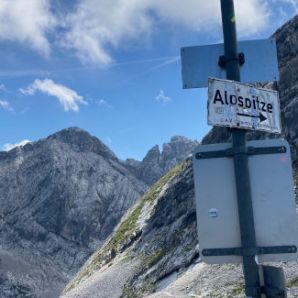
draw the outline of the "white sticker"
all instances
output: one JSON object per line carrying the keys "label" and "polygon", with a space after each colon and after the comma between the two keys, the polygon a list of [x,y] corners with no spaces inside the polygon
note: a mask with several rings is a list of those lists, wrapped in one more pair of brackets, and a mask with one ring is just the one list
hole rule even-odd
{"label": "white sticker", "polygon": [[218,210],[215,208],[210,208],[208,214],[209,212],[209,217],[213,218],[217,218],[218,216]]}

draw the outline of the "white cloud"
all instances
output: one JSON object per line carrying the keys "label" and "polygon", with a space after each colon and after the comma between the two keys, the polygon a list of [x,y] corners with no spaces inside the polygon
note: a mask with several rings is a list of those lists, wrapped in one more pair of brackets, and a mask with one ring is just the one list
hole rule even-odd
{"label": "white cloud", "polygon": [[112,104],[111,106],[107,101],[103,99],[100,99],[96,101],[97,105],[101,107],[108,108],[112,108]]}
{"label": "white cloud", "polygon": [[[211,31],[221,24],[220,0],[213,1],[197,0],[189,0],[186,2],[179,0],[166,0],[162,1],[158,0],[147,0],[147,2],[151,3],[153,9],[159,17],[162,22],[175,23],[183,26],[192,30],[209,32]],[[237,19],[237,25],[239,34],[243,36],[253,34],[263,29],[267,25],[269,14],[269,7],[267,1],[269,0],[235,0],[235,8]]]}
{"label": "white cloud", "polygon": [[[199,32],[204,32],[209,35],[216,30],[220,30],[221,21],[219,0],[189,0],[185,1],[177,0],[76,0],[70,10],[62,10],[60,4],[56,4],[56,17],[49,3],[54,7],[54,1],[48,0],[0,0],[0,40],[14,41],[26,44],[45,56],[49,56],[51,49],[50,43],[57,45],[55,38],[59,37],[59,45],[68,50],[74,51],[77,57],[85,64],[90,64],[102,67],[110,66],[113,61],[113,51],[122,48],[126,48],[133,42],[142,46],[148,41],[151,34],[157,32],[162,25],[169,27],[174,24],[181,28]],[[266,28],[272,19],[273,11],[278,10],[277,6],[283,3],[298,10],[297,0],[235,0],[238,32],[241,37],[253,35]],[[49,41],[49,32],[55,29],[57,34]]]}
{"label": "white cloud", "polygon": [[237,28],[240,36],[247,36],[255,34],[264,29],[269,25],[269,20],[271,15],[271,11],[270,6],[268,1],[260,0],[251,0],[247,1],[239,0],[235,0],[235,5]]}
{"label": "white cloud", "polygon": [[171,97],[166,96],[163,89],[161,89],[159,93],[156,97],[156,99],[155,97],[156,101],[163,103],[167,103],[171,101],[172,100]]}
{"label": "white cloud", "polygon": [[4,100],[0,100],[0,107],[5,110],[12,112],[13,112],[13,109],[10,105],[8,101]]}
{"label": "white cloud", "polygon": [[32,142],[26,139],[25,139],[19,142],[14,144],[8,143],[3,145],[2,150],[7,151],[9,151],[16,147],[22,146],[27,145],[25,144]]}
{"label": "white cloud", "polygon": [[84,62],[96,63],[105,66],[112,62],[112,58],[109,51],[111,47],[117,47],[126,40],[135,39],[141,36],[144,41],[149,31],[150,25],[150,19],[144,11],[144,7],[147,0],[139,1],[141,0],[81,0],[77,6],[76,11],[72,14],[68,15],[66,19],[66,25],[67,31],[61,42],[64,47],[71,48],[75,50],[78,57]]}
{"label": "white cloud", "polygon": [[63,106],[65,111],[79,111],[79,105],[86,105],[87,103],[77,92],[67,87],[60,84],[56,84],[55,82],[50,79],[46,79],[42,80],[37,79],[25,89],[20,89],[21,92],[26,95],[34,95],[38,91],[57,98],[62,106]]}
{"label": "white cloud", "polygon": [[54,28],[56,24],[56,20],[50,10],[49,0],[6,0],[0,0],[0,40],[16,41],[17,42],[24,43],[33,48],[46,57],[50,54],[50,45],[46,35],[50,30]]}
{"label": "white cloud", "polygon": [[[188,0],[187,2],[179,0],[116,0],[112,1],[108,0],[80,0],[74,12],[66,17],[65,24],[65,32],[60,41],[61,45],[69,49],[74,50],[76,54],[83,63],[95,63],[100,66],[108,66],[113,60],[111,53],[115,49],[122,47],[133,40],[143,44],[148,38],[153,30],[160,24],[175,24],[192,30],[209,32],[215,29],[221,24],[220,8],[220,1],[216,0],[209,1],[201,0]],[[237,22],[240,35],[244,36],[254,34],[263,29],[267,26],[270,14],[270,8],[268,4],[268,0],[235,0],[235,4],[237,13]]]}

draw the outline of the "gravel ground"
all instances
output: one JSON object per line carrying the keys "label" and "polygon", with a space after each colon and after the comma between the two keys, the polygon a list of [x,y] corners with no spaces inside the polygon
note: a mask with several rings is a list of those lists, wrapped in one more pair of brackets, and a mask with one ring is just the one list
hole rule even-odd
{"label": "gravel ground", "polygon": [[[243,276],[241,266],[233,265],[209,265],[202,263],[198,263],[176,279],[176,280],[157,292],[145,298],[169,298],[173,297],[178,298],[208,298],[206,297],[214,298],[218,297],[227,298],[241,298],[245,297],[243,290]],[[284,264],[279,264],[279,266],[283,267],[285,271],[287,282],[298,278],[298,263],[294,262]],[[298,287],[293,287],[288,290],[288,297],[293,298],[298,297]]]}
{"label": "gravel ground", "polygon": [[105,266],[100,270],[96,272],[86,280],[80,284],[74,289],[59,298],[119,298],[122,293],[122,288],[127,280],[132,276],[135,270],[138,266],[137,262],[130,261],[129,263],[124,261],[123,259],[116,258],[112,266]]}

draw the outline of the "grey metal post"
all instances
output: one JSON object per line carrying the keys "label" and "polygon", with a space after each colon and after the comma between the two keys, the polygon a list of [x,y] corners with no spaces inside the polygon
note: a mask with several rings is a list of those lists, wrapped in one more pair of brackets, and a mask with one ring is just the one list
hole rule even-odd
{"label": "grey metal post", "polygon": [[[234,162],[238,208],[242,247],[245,248],[256,248],[256,243],[254,221],[248,165],[248,158],[246,152],[246,130],[235,129],[232,131],[233,147],[235,153],[234,158]],[[234,5],[233,0],[221,0],[222,19],[224,39],[225,59],[226,77],[231,80],[240,81],[239,57],[238,56]],[[259,298],[261,297],[260,279],[259,276],[258,265],[256,264],[254,255],[245,255],[243,258],[243,269],[245,281],[245,292],[248,297]]]}

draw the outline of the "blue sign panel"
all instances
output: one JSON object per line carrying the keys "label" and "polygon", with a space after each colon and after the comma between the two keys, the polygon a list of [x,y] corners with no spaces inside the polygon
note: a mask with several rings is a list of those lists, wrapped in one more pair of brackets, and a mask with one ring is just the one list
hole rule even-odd
{"label": "blue sign panel", "polygon": [[[208,77],[213,77],[221,79],[225,79],[226,77],[225,69],[218,65],[219,57],[224,55],[224,44],[217,44],[213,45],[210,45],[187,47],[181,49],[182,77],[184,89],[193,88],[208,87]],[[279,81],[279,76],[276,45],[276,41],[273,39],[242,41],[238,43],[238,52],[245,54],[245,63],[240,66],[241,78],[241,82],[246,83],[252,83],[274,81]]]}

